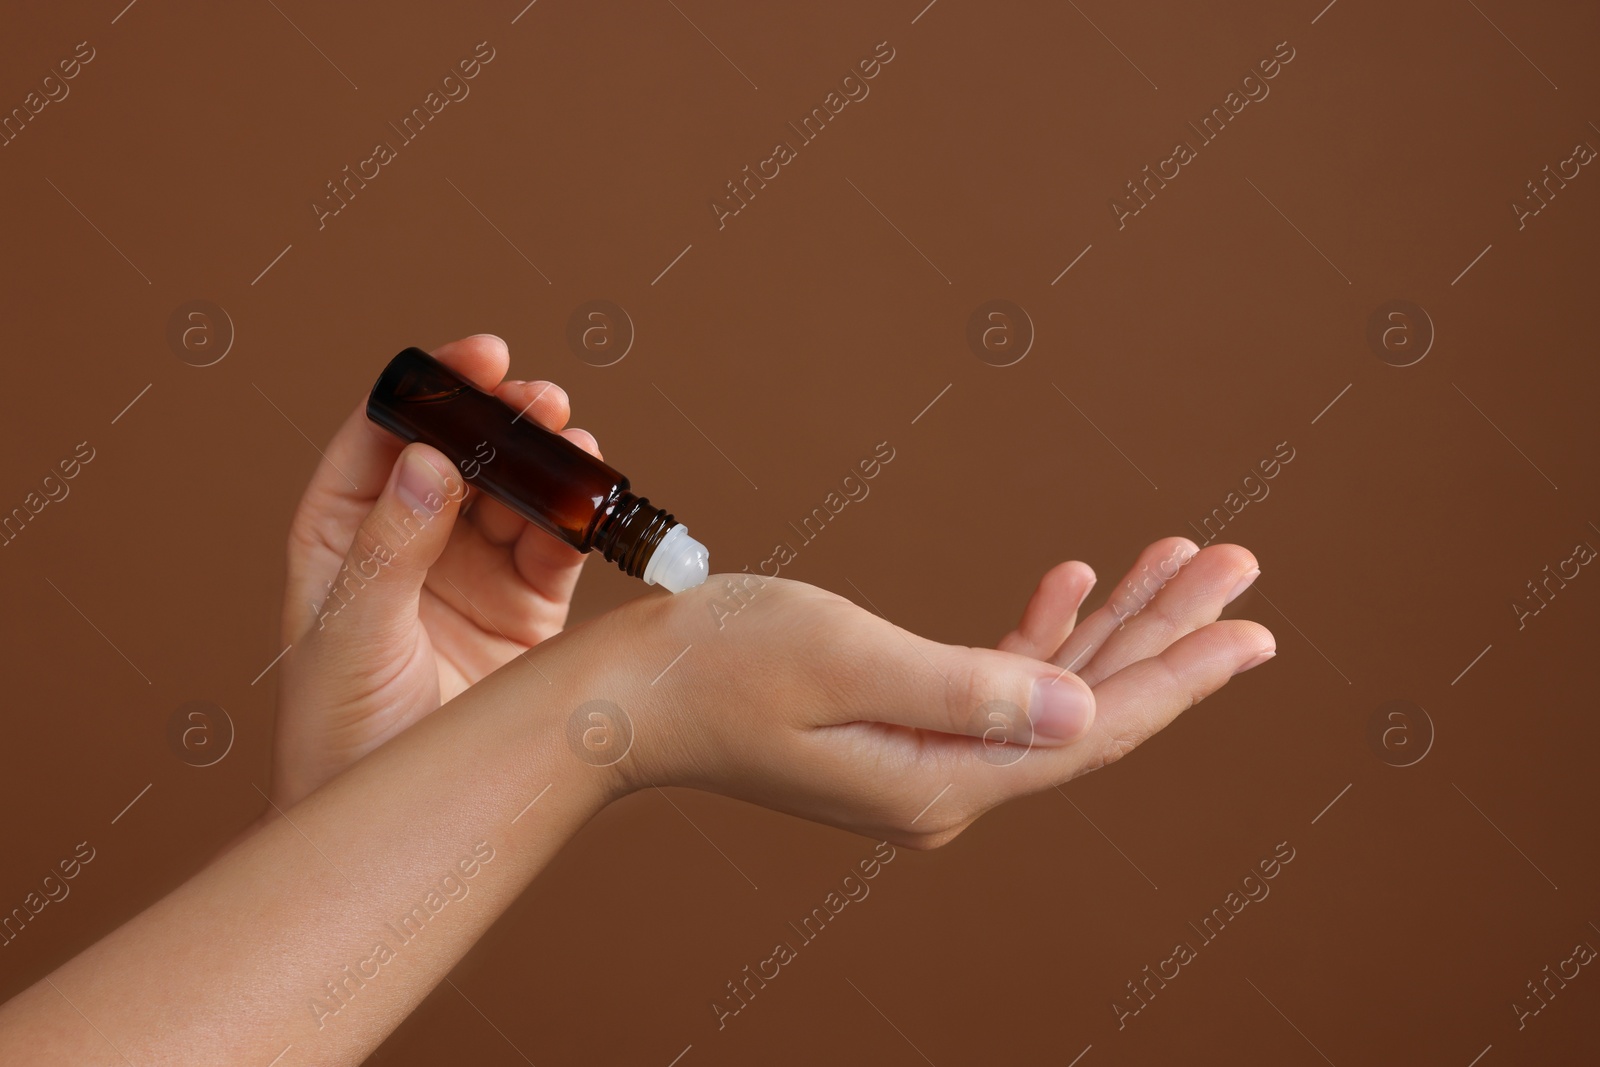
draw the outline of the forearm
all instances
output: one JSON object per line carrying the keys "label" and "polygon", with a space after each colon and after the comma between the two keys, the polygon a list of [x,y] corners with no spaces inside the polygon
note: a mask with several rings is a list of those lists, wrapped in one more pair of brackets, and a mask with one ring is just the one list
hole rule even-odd
{"label": "forearm", "polygon": [[566,712],[594,696],[572,657],[553,647],[535,669],[518,660],[377,751],[243,840],[178,889],[0,1009],[0,1061],[74,1063],[268,1063],[289,1045],[322,1064],[360,1063],[428,993],[613,791],[601,772],[574,758],[564,739]]}

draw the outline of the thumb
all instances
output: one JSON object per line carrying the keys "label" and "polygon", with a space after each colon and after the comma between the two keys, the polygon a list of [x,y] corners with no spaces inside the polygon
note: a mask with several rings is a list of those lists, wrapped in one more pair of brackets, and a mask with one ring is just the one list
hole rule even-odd
{"label": "thumb", "polygon": [[[901,630],[893,643],[880,640],[858,676],[871,705],[870,720],[982,739],[986,745],[1061,746],[1077,741],[1089,731],[1095,716],[1095,699],[1090,687],[1073,673],[1022,655],[992,649],[945,645]],[[886,664],[896,662],[899,669],[885,669]],[[916,655],[907,655],[907,643]]]}
{"label": "thumb", "polygon": [[414,442],[403,449],[390,473],[389,480],[357,530],[344,561],[328,589],[318,616],[317,630],[337,627],[366,641],[392,628],[403,628],[415,624],[420,593],[429,569],[443,553],[466,493],[466,485],[447,457],[430,446]]}
{"label": "thumb", "polygon": [[1051,747],[1069,744],[1087,735],[1095,717],[1095,697],[1089,686],[1074,674],[1027,656],[985,648],[931,644],[928,655],[945,679],[943,708],[934,707],[934,714],[944,713],[955,732],[978,736],[989,746],[1004,744]]}

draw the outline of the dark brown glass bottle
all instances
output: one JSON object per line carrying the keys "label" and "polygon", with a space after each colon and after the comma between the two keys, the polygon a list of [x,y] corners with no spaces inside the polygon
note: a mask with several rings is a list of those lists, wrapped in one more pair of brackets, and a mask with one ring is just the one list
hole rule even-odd
{"label": "dark brown glass bottle", "polygon": [[478,488],[554,536],[581,551],[596,550],[628,574],[676,592],[703,583],[708,572],[708,553],[670,513],[631,493],[629,480],[615,469],[483,391],[422,350],[412,346],[395,355],[374,385],[366,407],[369,419],[407,441],[421,441],[439,450],[457,466],[467,484]]}

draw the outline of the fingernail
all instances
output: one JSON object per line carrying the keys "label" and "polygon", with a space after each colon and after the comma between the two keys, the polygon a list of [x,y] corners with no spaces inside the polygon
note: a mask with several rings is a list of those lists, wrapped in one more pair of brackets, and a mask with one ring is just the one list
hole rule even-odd
{"label": "fingernail", "polygon": [[1259,653],[1236,669],[1233,673],[1234,677],[1264,663],[1275,655],[1275,648],[1269,648]]}
{"label": "fingernail", "polygon": [[1034,683],[1030,698],[1029,715],[1036,739],[1051,743],[1063,743],[1076,740],[1087,731],[1093,714],[1090,697],[1082,687],[1050,678],[1041,678]]}
{"label": "fingernail", "polygon": [[[436,469],[425,459],[415,451],[406,451],[402,455],[396,478],[395,489],[396,496],[411,509],[431,513],[437,512],[443,505],[442,479]],[[428,502],[431,498],[437,502],[431,506]]]}
{"label": "fingernail", "polygon": [[1259,566],[1252,569],[1242,577],[1226,598],[1225,605],[1230,603],[1248,589],[1259,576],[1261,572]]}
{"label": "fingernail", "polygon": [[1074,608],[1075,612],[1080,610],[1097,583],[1097,575],[1091,572],[1090,579],[1086,584]]}

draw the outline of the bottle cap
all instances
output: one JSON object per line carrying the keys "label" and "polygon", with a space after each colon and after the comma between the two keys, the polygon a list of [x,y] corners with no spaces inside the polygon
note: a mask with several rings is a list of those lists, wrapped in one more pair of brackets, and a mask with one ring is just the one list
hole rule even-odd
{"label": "bottle cap", "polygon": [[645,568],[642,578],[646,583],[659,585],[670,592],[677,593],[703,584],[709,575],[709,553],[706,547],[689,535],[686,526],[680,524],[672,527],[660,541]]}

